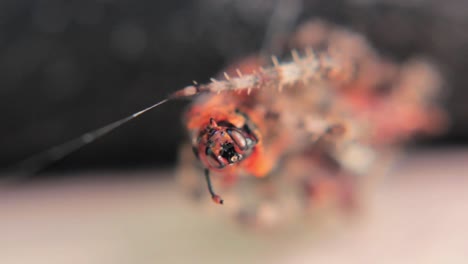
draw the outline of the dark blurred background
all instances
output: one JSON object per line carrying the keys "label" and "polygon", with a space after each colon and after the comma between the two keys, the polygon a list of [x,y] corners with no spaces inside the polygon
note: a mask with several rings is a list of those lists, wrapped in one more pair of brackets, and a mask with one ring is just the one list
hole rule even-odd
{"label": "dark blurred background", "polygon": [[[4,168],[36,153],[66,141],[137,111],[163,98],[170,92],[190,84],[194,80],[205,82],[233,60],[256,52],[263,47],[269,22],[275,7],[275,1],[255,0],[203,0],[197,1],[175,0],[170,1],[94,0],[61,1],[57,0],[0,0],[0,155],[0,167]],[[446,134],[438,138],[418,141],[418,146],[433,147],[466,145],[468,141],[468,90],[468,59],[468,2],[462,0],[404,1],[357,0],[353,1],[304,1],[293,24],[312,18],[320,18],[340,24],[364,34],[381,53],[401,61],[417,54],[429,57],[440,67],[446,81],[444,86],[451,91],[447,94],[446,103],[452,119],[452,125]],[[51,166],[48,170],[104,169],[140,168],[158,166],[171,166],[176,163],[178,147],[185,137],[180,116],[187,102],[173,101],[131,122]]]}

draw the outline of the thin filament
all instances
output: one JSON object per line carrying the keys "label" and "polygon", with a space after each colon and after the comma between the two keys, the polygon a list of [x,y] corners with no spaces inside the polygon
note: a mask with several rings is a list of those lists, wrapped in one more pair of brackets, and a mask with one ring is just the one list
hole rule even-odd
{"label": "thin filament", "polygon": [[90,132],[86,133],[79,137],[67,142],[49,149],[43,152],[37,154],[13,166],[12,165],[12,170],[19,171],[23,173],[29,173],[33,174],[40,171],[49,165],[78,150],[79,149],[84,146],[109,133],[115,129],[141,115],[165,103],[171,99],[167,98],[138,112],[100,128]]}

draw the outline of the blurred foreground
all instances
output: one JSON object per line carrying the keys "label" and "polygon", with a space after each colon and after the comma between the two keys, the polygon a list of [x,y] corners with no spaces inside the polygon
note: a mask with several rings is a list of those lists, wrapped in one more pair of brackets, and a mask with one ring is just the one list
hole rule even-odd
{"label": "blurred foreground", "polygon": [[254,232],[242,228],[229,221],[204,212],[192,204],[172,181],[148,180],[143,174],[167,174],[171,172],[128,172],[136,180],[98,181],[70,181],[38,184],[15,190],[2,190],[0,194],[0,264],[31,263],[194,263],[440,263],[467,263],[468,227],[468,150],[446,150],[427,152],[410,152],[377,187],[367,203],[368,207],[347,226],[321,224],[320,230],[309,223],[297,223],[277,232]]}

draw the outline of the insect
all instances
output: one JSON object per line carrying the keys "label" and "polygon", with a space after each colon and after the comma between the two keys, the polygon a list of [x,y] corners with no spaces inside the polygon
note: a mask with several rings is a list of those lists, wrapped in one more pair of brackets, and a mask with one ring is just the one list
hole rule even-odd
{"label": "insect", "polygon": [[[303,24],[291,37],[291,41],[284,46],[292,51],[289,59],[280,60],[273,56],[268,65],[262,57],[250,57],[228,68],[217,78],[206,84],[194,83],[173,93],[165,99],[143,110],[24,161],[21,166],[38,169],[45,163],[56,160],[108,133],[129,121],[171,100],[182,98],[194,98],[183,118],[190,142],[182,147],[179,177],[184,186],[197,191],[200,187],[200,169],[204,174],[209,196],[217,204],[229,203],[237,216],[252,221],[262,221],[262,215],[290,215],[291,208],[315,207],[319,204],[333,203],[341,206],[352,204],[362,178],[370,173],[374,164],[379,162],[380,154],[418,133],[436,134],[444,127],[445,115],[436,101],[441,80],[437,72],[428,62],[415,60],[400,65],[380,57],[359,34],[318,21]],[[218,185],[229,198],[214,191]],[[271,210],[272,206],[278,205],[283,209]],[[248,195],[244,195],[245,190],[252,190]],[[193,154],[185,155],[188,148]],[[283,202],[291,197],[294,201]],[[250,200],[252,205],[241,200]],[[251,185],[244,189],[244,183]]]}
{"label": "insect", "polygon": [[[440,78],[435,68],[428,62],[421,60],[413,60],[400,65],[377,55],[364,38],[358,34],[320,21],[313,21],[302,25],[292,36],[288,48],[292,49],[289,61],[280,63],[275,56],[269,66],[263,67],[262,60],[256,57],[250,57],[231,67],[207,85],[197,85],[180,94],[190,94],[208,90],[208,93],[196,98],[185,114],[184,120],[190,139],[189,146],[201,164],[212,200],[218,203],[223,203],[221,196],[214,192],[210,173],[215,175],[216,183],[235,205],[231,207],[235,217],[245,218],[255,224],[264,224],[285,215],[300,214],[304,209],[332,203],[341,207],[355,206],[356,195],[364,179],[375,172],[376,167],[383,166],[385,153],[394,151],[395,147],[417,134],[436,134],[442,131],[446,118],[436,101],[439,92]],[[199,194],[202,187],[197,180],[200,170],[194,169],[193,155],[186,154],[182,151],[179,173],[180,181],[189,189]],[[280,201],[286,196],[295,197],[287,201]],[[245,198],[246,191],[254,198]],[[301,55],[295,48],[303,49]],[[291,208],[298,208],[295,214]]]}

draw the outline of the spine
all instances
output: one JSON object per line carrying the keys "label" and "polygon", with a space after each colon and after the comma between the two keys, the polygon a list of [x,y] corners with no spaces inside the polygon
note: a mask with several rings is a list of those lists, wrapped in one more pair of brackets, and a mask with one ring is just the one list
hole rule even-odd
{"label": "spine", "polygon": [[245,75],[238,70],[236,77],[232,77],[225,74],[225,80],[218,80],[212,79],[210,83],[206,84],[194,84],[177,91],[171,95],[171,98],[177,98],[190,97],[202,93],[219,93],[229,91],[250,91],[254,89],[276,89],[280,91],[295,84],[300,82],[305,83],[322,80],[335,81],[347,81],[346,73],[349,72],[340,61],[338,58],[332,57],[327,53],[321,53],[317,56],[311,49],[307,49],[305,55],[300,57],[296,50],[292,50],[292,61],[283,63],[280,63],[276,57],[272,57],[273,66],[265,68],[259,68],[259,70],[251,74]]}

